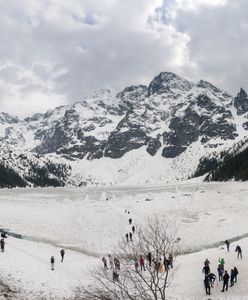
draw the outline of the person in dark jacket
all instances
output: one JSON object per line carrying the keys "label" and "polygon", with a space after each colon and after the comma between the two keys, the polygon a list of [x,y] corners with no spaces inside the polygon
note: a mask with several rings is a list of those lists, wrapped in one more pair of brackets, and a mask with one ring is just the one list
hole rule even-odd
{"label": "person in dark jacket", "polygon": [[230,278],[230,286],[231,288],[234,284],[234,282],[235,274],[233,269],[231,269]]}
{"label": "person in dark jacket", "polygon": [[151,267],[152,257],[152,255],[150,251],[147,255],[147,259],[148,261],[149,267]]}
{"label": "person in dark jacket", "polygon": [[214,284],[216,280],[216,275],[213,273],[209,273],[208,276],[209,282],[212,288],[213,288]]}
{"label": "person in dark jacket", "polygon": [[0,240],[1,252],[4,252],[5,244],[4,238],[3,238]]}
{"label": "person in dark jacket", "polygon": [[227,251],[229,251],[230,243],[227,239],[225,242],[227,249]]}
{"label": "person in dark jacket", "polygon": [[224,292],[225,288],[227,292],[228,288],[228,284],[230,276],[229,275],[226,270],[223,276],[223,290],[222,288],[221,292]]}
{"label": "person in dark jacket", "polygon": [[64,258],[65,250],[63,248],[60,252],[61,256],[61,262],[63,262]]}
{"label": "person in dark jacket", "polygon": [[205,278],[210,272],[210,267],[207,265],[205,265],[202,270],[203,273],[205,273]]}
{"label": "person in dark jacket", "polygon": [[127,242],[129,242],[129,234],[127,232],[126,237]]}
{"label": "person in dark jacket", "polygon": [[104,268],[104,270],[107,270],[108,268],[107,264],[107,260],[104,256],[102,259],[102,260]]}
{"label": "person in dark jacket", "polygon": [[242,250],[240,246],[238,245],[237,245],[235,250],[237,253],[237,258],[239,258],[239,255],[242,260]]}
{"label": "person in dark jacket", "polygon": [[219,281],[222,281],[223,279],[223,275],[224,271],[222,266],[223,265],[219,264],[217,270],[219,278]]}
{"label": "person in dark jacket", "polygon": [[129,219],[129,223],[131,226],[132,222],[132,218]]}
{"label": "person in dark jacket", "polygon": [[51,261],[51,270],[54,270],[54,265],[55,261],[54,256],[51,256],[50,263]]}
{"label": "person in dark jacket", "polygon": [[130,241],[132,241],[132,233],[130,231],[129,236]]}
{"label": "person in dark jacket", "polygon": [[173,268],[173,255],[170,253],[168,257],[169,264],[170,268]]}
{"label": "person in dark jacket", "polygon": [[132,231],[134,235],[135,232],[135,226],[132,226]]}
{"label": "person in dark jacket", "polygon": [[209,278],[206,276],[204,280],[204,284],[206,292],[207,295],[211,295],[210,290],[211,290]]}
{"label": "person in dark jacket", "polygon": [[210,262],[207,258],[204,262],[204,266],[209,266],[210,264]]}
{"label": "person in dark jacket", "polygon": [[234,281],[236,284],[237,280],[238,271],[236,267],[234,267],[233,271],[234,269]]}

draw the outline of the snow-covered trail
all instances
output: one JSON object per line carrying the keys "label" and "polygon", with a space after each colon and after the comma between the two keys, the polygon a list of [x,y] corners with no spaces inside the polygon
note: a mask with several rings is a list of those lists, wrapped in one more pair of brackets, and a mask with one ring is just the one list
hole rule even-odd
{"label": "snow-covered trail", "polygon": [[[248,188],[247,183],[206,183],[193,182],[182,184],[173,184],[157,187],[97,188],[69,189],[29,189],[1,190],[0,198],[1,212],[0,228],[7,228],[13,233],[23,235],[23,240],[10,237],[6,240],[6,252],[0,255],[0,279],[14,291],[25,297],[19,299],[73,299],[75,290],[89,283],[90,279],[87,273],[90,269],[102,264],[99,257],[113,252],[119,240],[124,237],[126,233],[131,231],[131,226],[127,223],[130,216],[135,226],[145,223],[147,218],[152,215],[163,215],[170,222],[177,225],[179,229],[178,235],[181,239],[184,255],[178,257],[179,270],[172,287],[169,299],[205,299],[201,272],[203,261],[208,257],[212,263],[213,270],[216,271],[218,257],[223,255],[227,260],[228,270],[236,264],[241,271],[239,284],[228,294],[237,296],[239,288],[241,297],[245,296],[248,274],[246,257],[248,223],[247,218],[248,209],[247,194]],[[243,264],[237,261],[234,251],[235,240],[244,247],[244,255]],[[231,252],[227,254],[223,246],[226,239],[231,240]],[[59,252],[62,247],[66,249],[65,262],[61,265]],[[50,271],[50,256],[55,255],[55,272]],[[223,299],[223,295],[219,295],[216,288],[216,299]],[[130,211],[129,215],[124,211]]]}

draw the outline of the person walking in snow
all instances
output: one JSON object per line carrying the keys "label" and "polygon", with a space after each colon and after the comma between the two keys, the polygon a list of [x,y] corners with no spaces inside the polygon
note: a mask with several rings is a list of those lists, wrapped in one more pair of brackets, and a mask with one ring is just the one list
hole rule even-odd
{"label": "person walking in snow", "polygon": [[227,292],[228,288],[228,284],[230,276],[229,275],[226,270],[223,276],[223,290],[222,288],[221,292],[224,292],[225,288]]}
{"label": "person walking in snow", "polygon": [[204,262],[204,266],[209,266],[210,262],[207,258]]}
{"label": "person walking in snow", "polygon": [[5,245],[5,241],[3,237],[0,241],[1,251],[2,252],[4,252]]}
{"label": "person walking in snow", "polygon": [[236,253],[237,251],[237,258],[239,258],[239,256],[242,260],[242,250],[240,246],[238,245],[237,244],[235,251]]}
{"label": "person walking in snow", "polygon": [[54,265],[55,261],[54,256],[51,256],[50,263],[51,261],[51,270],[54,270]]}
{"label": "person walking in snow", "polygon": [[220,281],[224,280],[223,279],[223,276],[224,270],[221,264],[219,264],[217,269],[219,280]]}
{"label": "person walking in snow", "polygon": [[127,242],[129,242],[129,236],[127,232],[126,237]]}
{"label": "person walking in snow", "polygon": [[208,276],[209,281],[212,288],[213,288],[214,284],[216,280],[216,275],[213,273],[209,273]]}
{"label": "person walking in snow", "polygon": [[234,282],[235,274],[233,269],[231,269],[230,278],[230,286],[231,288],[234,284]]}
{"label": "person walking in snow", "polygon": [[114,283],[115,281],[119,282],[119,275],[117,271],[115,270],[113,270],[112,277],[113,275],[113,279]]}
{"label": "person walking in snow", "polygon": [[210,291],[211,289],[211,288],[209,279],[206,275],[205,278],[203,282],[204,282],[204,284],[206,292],[207,295],[211,295]]}
{"label": "person walking in snow", "polygon": [[168,259],[169,264],[170,268],[173,268],[173,257],[171,253],[170,252]]}
{"label": "person walking in snow", "polygon": [[130,231],[129,236],[130,241],[132,241],[132,233]]}
{"label": "person walking in snow", "polygon": [[114,269],[114,262],[112,257],[109,253],[108,257],[109,263],[111,269]]}
{"label": "person walking in snow", "polygon": [[224,258],[219,258],[218,263],[219,261],[219,263],[223,269],[224,271],[224,266],[225,262]]}
{"label": "person walking in snow", "polygon": [[227,239],[225,242],[227,249],[228,253],[229,251],[230,243]]}
{"label": "person walking in snow", "polygon": [[149,266],[150,267],[151,267],[152,257],[152,256],[151,252],[148,252],[147,257],[148,262]]}
{"label": "person walking in snow", "polygon": [[129,219],[129,223],[131,226],[132,222],[132,218]]}
{"label": "person walking in snow", "polygon": [[63,248],[60,252],[61,256],[61,262],[63,262],[65,253],[65,250]]}
{"label": "person walking in snow", "polygon": [[115,259],[115,268],[118,270],[120,270],[120,260],[116,258]]}
{"label": "person walking in snow", "polygon": [[136,272],[138,272],[139,263],[138,258],[136,261],[135,259],[135,264],[134,264]]}
{"label": "person walking in snow", "polygon": [[234,267],[233,271],[234,269],[234,281],[236,284],[237,280],[238,271],[236,267]]}
{"label": "person walking in snow", "polygon": [[135,226],[133,224],[132,229],[133,235],[135,232]]}
{"label": "person walking in snow", "polygon": [[205,277],[210,273],[210,269],[209,265],[205,265],[202,270],[202,271],[205,275]]}
{"label": "person walking in snow", "polygon": [[143,256],[141,254],[140,257],[139,261],[140,267],[142,272],[142,268],[145,272],[145,261]]}
{"label": "person walking in snow", "polygon": [[102,260],[104,266],[104,270],[108,270],[107,261],[105,257],[103,257]]}

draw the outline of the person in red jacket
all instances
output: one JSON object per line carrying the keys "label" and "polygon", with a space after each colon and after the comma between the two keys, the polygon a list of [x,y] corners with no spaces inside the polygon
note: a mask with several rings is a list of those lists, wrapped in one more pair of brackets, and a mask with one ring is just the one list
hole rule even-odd
{"label": "person in red jacket", "polygon": [[145,272],[145,261],[143,256],[141,255],[140,256],[139,262],[140,264],[140,268],[142,272],[142,268]]}

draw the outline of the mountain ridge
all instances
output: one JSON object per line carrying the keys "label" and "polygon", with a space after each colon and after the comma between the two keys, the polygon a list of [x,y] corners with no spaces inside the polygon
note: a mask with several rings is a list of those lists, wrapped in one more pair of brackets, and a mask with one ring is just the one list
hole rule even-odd
{"label": "mountain ridge", "polygon": [[[5,113],[0,113],[0,134],[1,148],[9,147],[14,151],[22,152],[47,159],[51,159],[71,167],[71,175],[65,179],[65,184],[80,184],[80,181],[97,184],[116,184],[128,182],[128,175],[135,179],[135,171],[139,164],[144,165],[153,160],[155,166],[149,165],[153,177],[138,175],[137,185],[148,181],[153,183],[187,179],[197,167],[201,157],[210,153],[215,149],[220,151],[245,137],[248,126],[248,95],[242,88],[235,98],[211,83],[203,80],[194,83],[171,72],[161,72],[152,80],[148,86],[140,85],[126,87],[115,95],[108,90],[100,90],[76,103],[58,107],[48,110],[45,114],[37,113],[23,120]],[[107,161],[111,167],[108,174],[102,168],[103,160]],[[156,175],[156,161],[165,166]],[[94,165],[95,170],[91,173],[88,169]],[[99,166],[95,163],[89,164],[96,159]],[[133,157],[130,165],[129,157]],[[115,160],[114,164],[109,159]],[[88,167],[86,171],[84,165]]]}

